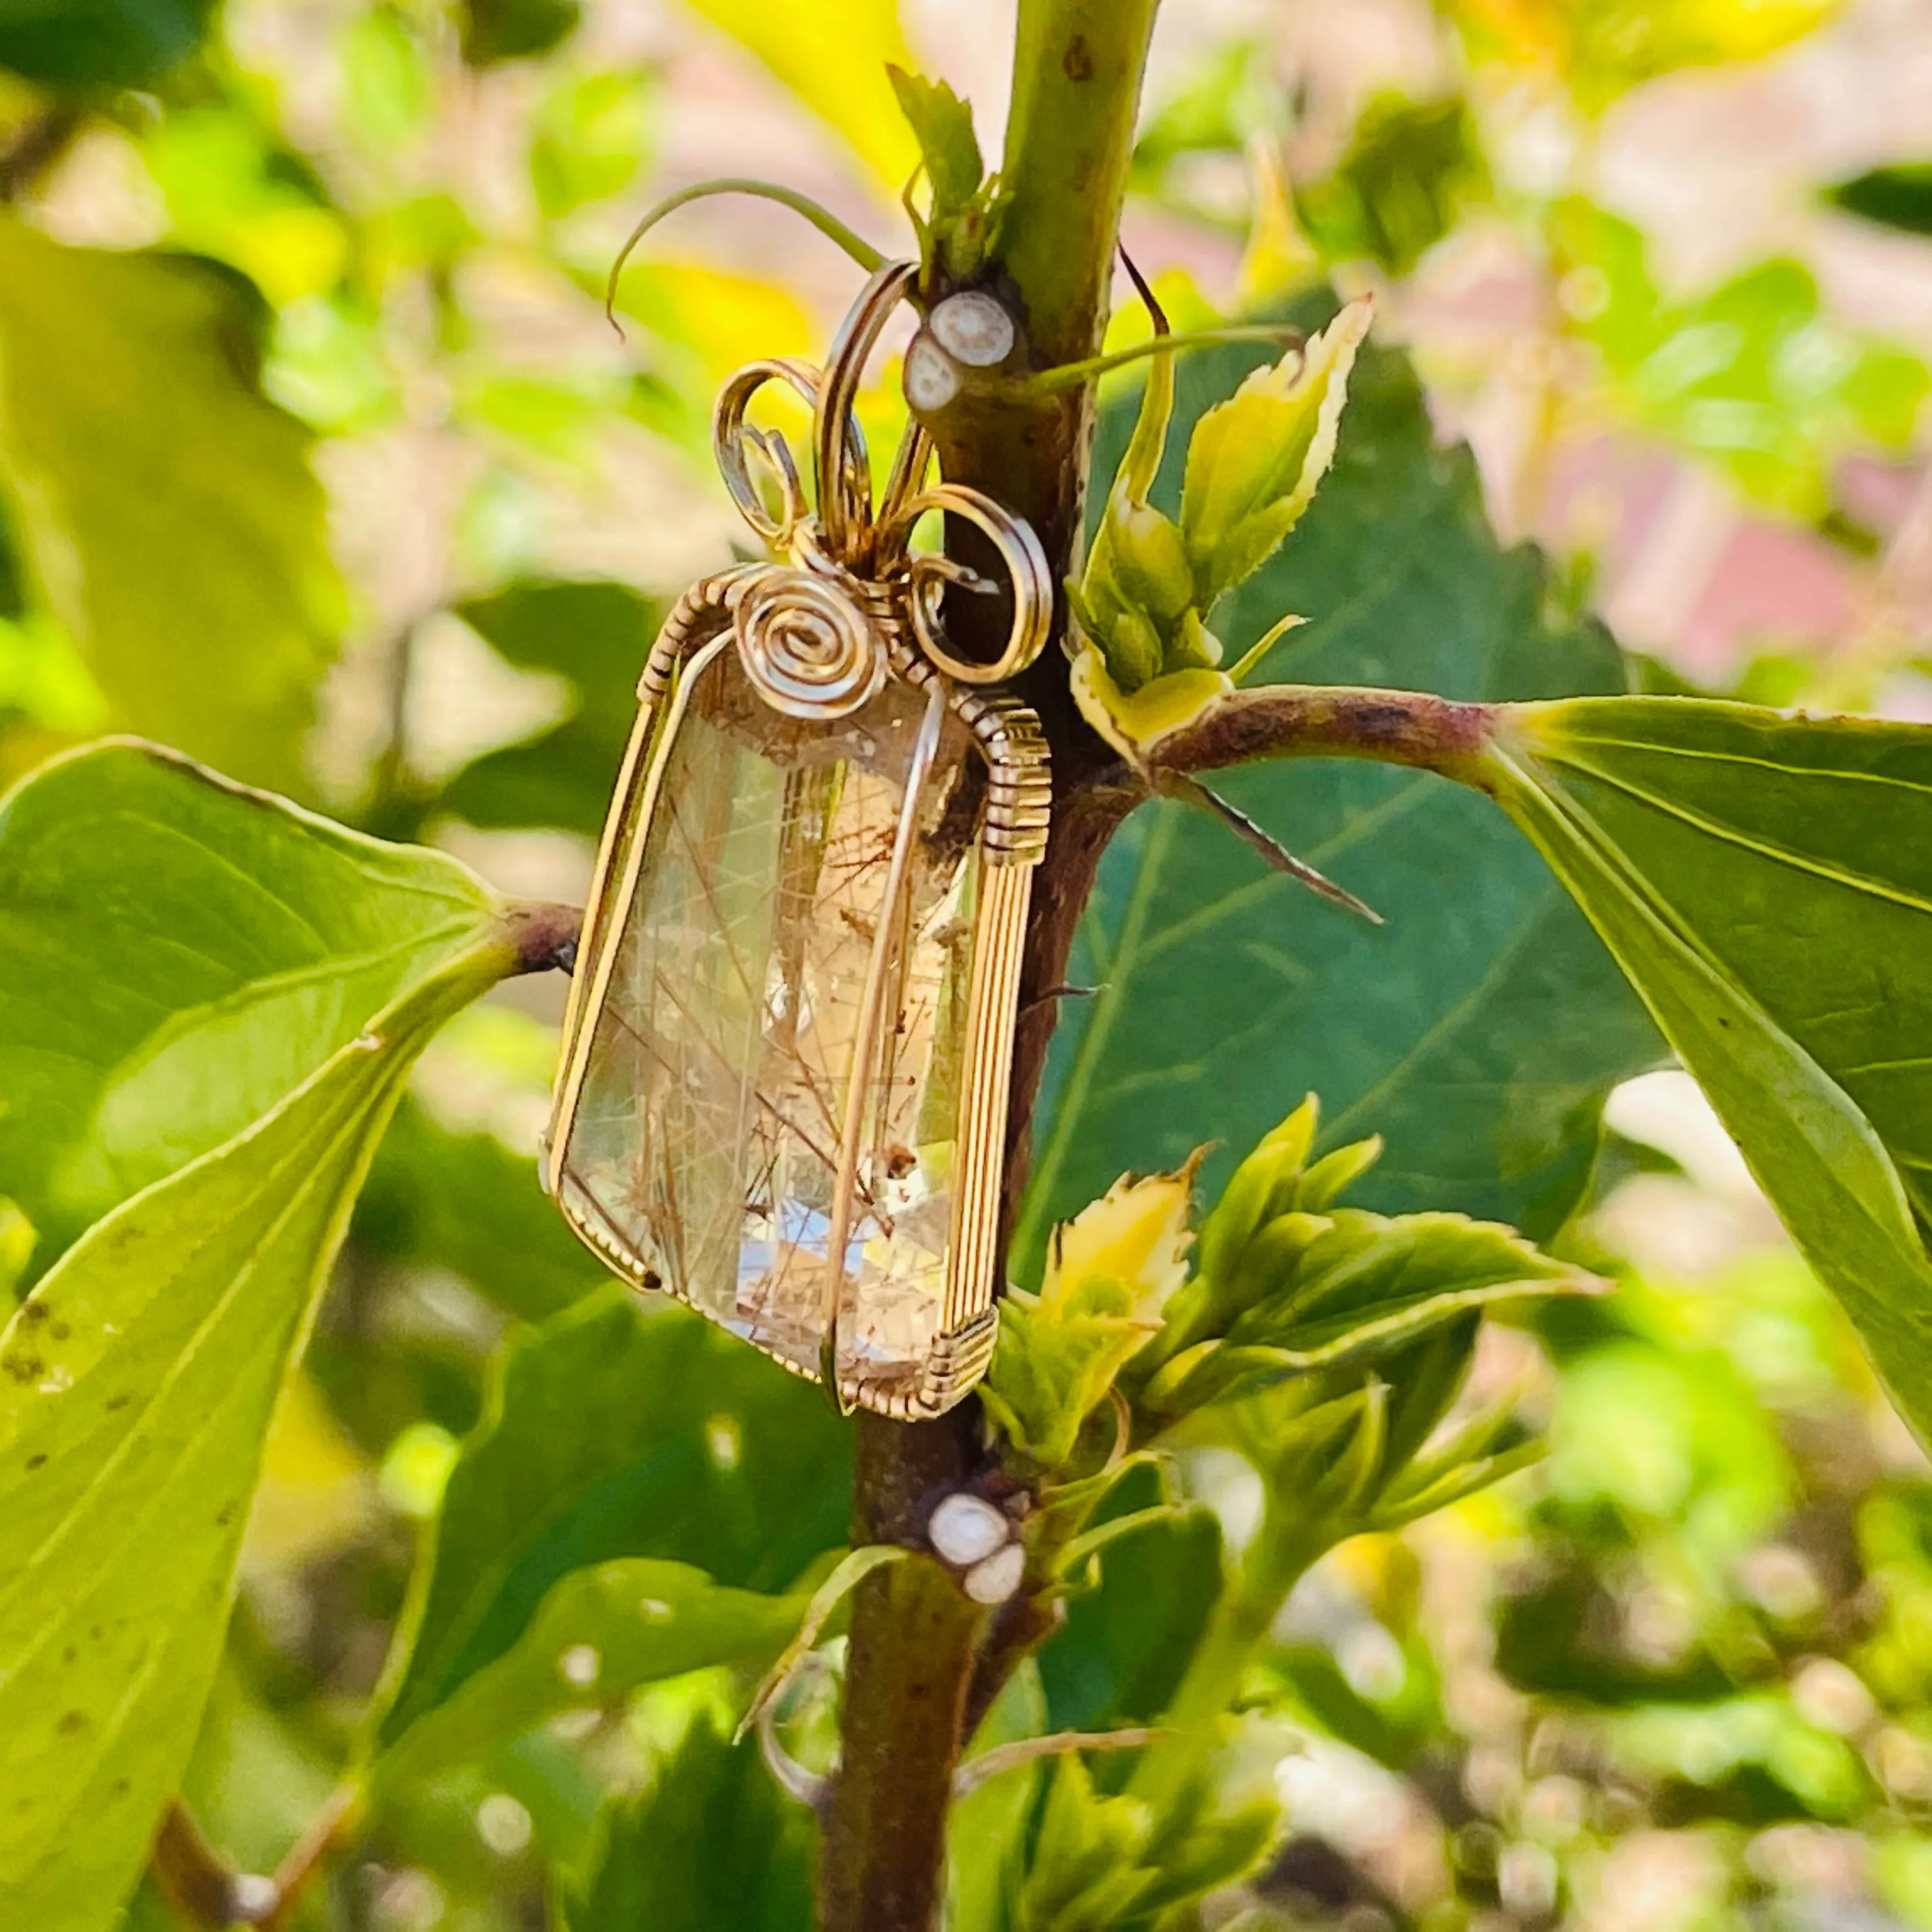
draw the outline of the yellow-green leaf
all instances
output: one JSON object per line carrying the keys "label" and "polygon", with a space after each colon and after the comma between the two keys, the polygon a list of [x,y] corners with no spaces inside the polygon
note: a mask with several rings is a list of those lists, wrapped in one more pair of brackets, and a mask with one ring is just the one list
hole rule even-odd
{"label": "yellow-green leaf", "polygon": [[1444,10],[1461,22],[1479,50],[1499,53],[1516,67],[1546,67],[1564,79],[1586,111],[1598,112],[1634,85],[1682,68],[1747,60],[1766,54],[1811,31],[1836,10],[1834,0],[1442,0]]}
{"label": "yellow-green leaf", "polygon": [[902,114],[886,70],[891,64],[908,69],[914,64],[901,32],[895,0],[690,0],[694,9],[745,46],[807,106],[842,136],[884,186],[896,195],[921,160],[919,143]]}
{"label": "yellow-green leaf", "polygon": [[1158,1329],[1162,1307],[1184,1282],[1192,1168],[1138,1180],[1123,1177],[1105,1196],[1055,1232],[1040,1295],[1012,1290],[1004,1304],[1002,1328],[982,1395],[995,1424],[1012,1444],[1043,1467],[1057,1467],[1071,1456],[1085,1420],[1105,1400],[1121,1369]]}
{"label": "yellow-green leaf", "polygon": [[68,248],[0,215],[0,483],[40,592],[80,645],[90,669],[122,722],[250,779],[289,782],[297,770],[316,683],[332,656],[340,593],[325,542],[323,493],[308,464],[308,431],[262,397],[256,378],[264,305],[239,277],[190,256]]}
{"label": "yellow-green leaf", "polygon": [[100,1932],[138,1879],[163,1807],[181,1778],[221,1648],[237,1556],[278,1393],[303,1342],[364,1169],[415,1056],[438,1026],[510,968],[510,949],[480,935],[475,947],[381,1014],[274,1111],[234,1138],[122,1204],[71,1249],[0,1335],[0,1519],[8,1524],[8,1571],[0,1583],[0,1730],[7,1738],[4,1804],[0,1804],[0,1923],[45,1932]]}
{"label": "yellow-green leaf", "polygon": [[1194,574],[1197,604],[1204,610],[1264,563],[1304,512],[1334,456],[1349,374],[1371,319],[1372,304],[1365,298],[1351,304],[1304,347],[1247,377],[1232,398],[1202,415],[1190,441],[1180,509],[1181,530]]}
{"label": "yellow-green leaf", "polygon": [[112,740],[52,761],[0,800],[0,1186],[41,1229],[43,1261],[117,1203],[233,1137],[269,1110],[362,1031],[370,1017],[461,950],[498,908],[482,881],[444,854],[382,843],[202,770],[177,754],[139,742]]}

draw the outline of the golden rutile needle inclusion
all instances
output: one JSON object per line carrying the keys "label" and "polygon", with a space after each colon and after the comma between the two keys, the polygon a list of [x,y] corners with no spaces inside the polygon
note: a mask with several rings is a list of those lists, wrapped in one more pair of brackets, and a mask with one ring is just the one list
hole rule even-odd
{"label": "golden rutile needle inclusion", "polygon": [[[780,372],[818,406],[820,473],[847,477],[845,556],[830,554],[822,524],[797,530],[798,506],[766,536],[796,560],[728,572],[686,593],[655,646],[640,692],[646,703],[606,835],[572,1002],[550,1154],[549,1179],[572,1225],[628,1279],[675,1294],[802,1373],[830,1372],[842,1398],[903,1416],[938,1412],[970,1387],[991,1352],[1005,1099],[1029,879],[1046,830],[1046,752],[1032,713],[1004,694],[961,684],[975,669],[950,658],[904,542],[920,506],[950,508],[980,522],[1012,568],[1017,618],[1004,667],[1025,662],[1046,628],[1045,563],[1030,532],[971,492],[916,492],[926,450],[916,440],[896,466],[896,494],[876,526],[848,446],[824,438],[827,395],[842,418],[853,368],[906,273],[898,264],[869,284],[825,378],[788,364]],[[743,466],[736,418],[719,436]],[[748,382],[726,392],[741,411]]]}

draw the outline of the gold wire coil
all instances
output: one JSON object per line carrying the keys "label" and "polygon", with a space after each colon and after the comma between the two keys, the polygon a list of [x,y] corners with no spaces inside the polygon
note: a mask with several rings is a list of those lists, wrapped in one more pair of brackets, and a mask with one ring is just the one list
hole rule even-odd
{"label": "gold wire coil", "polygon": [[[879,631],[879,650],[896,662],[909,641],[932,667],[956,682],[980,686],[1006,682],[1036,660],[1050,632],[1054,592],[1046,556],[1030,526],[980,491],[956,484],[922,488],[933,450],[928,434],[915,422],[903,438],[875,514],[868,454],[854,406],[864,364],[892,312],[915,284],[916,264],[887,262],[869,280],[840,331],[824,370],[794,358],[766,358],[745,365],[724,386],[712,415],[713,452],[728,490],[746,525],[799,574],[818,580],[820,588],[761,591],[752,610],[739,607],[738,639],[748,675],[776,707],[804,717],[831,717],[856,708],[878,689],[847,634],[847,608],[856,606]],[[916,526],[933,512],[973,523],[989,541],[1008,578],[1013,616],[1003,650],[988,662],[961,657],[948,644],[941,607],[948,586],[988,590],[987,580],[943,556],[910,549]],[[800,470],[782,435],[751,425],[747,412],[758,391],[776,380],[812,405],[814,507],[808,507]],[[779,499],[774,515],[756,471]]]}
{"label": "gold wire coil", "polygon": [[772,706],[794,716],[838,718],[858,709],[879,692],[888,673],[887,653],[872,616],[848,589],[829,574],[776,566],[754,579],[736,604],[733,621],[740,657],[748,680]]}

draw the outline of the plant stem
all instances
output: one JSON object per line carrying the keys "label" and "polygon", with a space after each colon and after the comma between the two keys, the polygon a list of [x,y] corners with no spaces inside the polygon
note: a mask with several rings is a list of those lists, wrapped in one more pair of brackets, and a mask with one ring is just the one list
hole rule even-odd
{"label": "plant stem", "polygon": [[1294,1586],[1327,1546],[1324,1540],[1309,1526],[1270,1511],[1245,1559],[1217,1605],[1160,1723],[1166,1735],[1144,1754],[1128,1787],[1157,1813],[1172,1809],[1220,1740],[1220,1720],[1235,1705],[1250,1660],[1264,1640]]}
{"label": "plant stem", "polygon": [[1146,760],[1156,777],[1162,770],[1191,772],[1289,756],[1357,758],[1432,770],[1482,790],[1489,789],[1486,754],[1500,712],[1497,706],[1448,700],[1431,694],[1353,687],[1284,685],[1258,687],[1216,698],[1190,723],[1151,742]]}
{"label": "plant stem", "polygon": [[[1014,88],[1000,172],[1003,199],[989,269],[989,289],[1012,305],[1036,370],[1086,362],[1101,350],[1140,83],[1158,0],[1021,0],[1017,23]],[[1093,425],[1093,381],[1053,393],[967,390],[931,424],[946,478],[982,489],[1033,524],[1058,580],[1072,566],[1079,542]],[[1072,795],[1108,755],[1073,707],[1061,652],[1050,646],[1017,688],[1040,715],[1054,755],[1056,798]],[[963,610],[996,632],[1004,616],[987,598]],[[970,566],[984,556],[966,532],[949,532],[949,544]]]}
{"label": "plant stem", "polygon": [[176,1799],[164,1814],[151,1857],[151,1875],[157,1888],[179,1920],[193,1927],[220,1928],[233,1923],[235,1870],[208,1843],[184,1803]]}
{"label": "plant stem", "polygon": [[[942,1893],[944,1824],[985,1616],[935,1564],[896,1564],[867,1579],[854,1593],[838,1772],[826,1816],[821,1856],[820,1908],[824,1932],[932,1932]],[[1002,172],[1006,195],[987,286],[1012,306],[1039,367],[1083,360],[1100,349],[1141,80],[1156,0],[1020,0],[1013,98]],[[1036,874],[1018,1003],[1024,1018],[1016,1048],[1008,1125],[1007,1197],[1016,1195],[1054,1002],[1100,854],[1125,807],[1089,808],[1077,794],[1112,758],[1073,706],[1056,635],[1019,688],[1040,714],[1053,758],[1056,808],[1048,853]],[[1057,581],[1072,567],[1082,524],[1092,416],[1091,384],[1049,396],[965,394],[934,428],[943,475],[980,488],[1034,524]],[[908,1425],[862,1414],[856,1430],[854,1542],[921,1543],[932,1498],[968,1482],[982,1464],[978,1403],[970,1400],[936,1421]],[[970,565],[976,560],[970,533],[949,530],[948,550]]]}

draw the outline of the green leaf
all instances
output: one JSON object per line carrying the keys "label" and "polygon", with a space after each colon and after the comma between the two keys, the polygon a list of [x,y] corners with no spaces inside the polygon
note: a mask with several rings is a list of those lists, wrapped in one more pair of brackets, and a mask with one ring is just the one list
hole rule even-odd
{"label": "green leaf", "polygon": [[572,1570],[549,1589],[527,1627],[506,1652],[466,1679],[448,1700],[428,1711],[377,1759],[370,1774],[378,1784],[404,1784],[476,1756],[562,1712],[612,1704],[645,1684],[708,1666],[730,1664],[762,1670],[778,1654],[799,1622],[805,1600],[719,1587],[701,1570],[680,1562],[628,1558]]}
{"label": "green leaf", "polygon": [[442,806],[483,827],[552,826],[595,837],[602,830],[612,776],[620,764],[637,711],[637,682],[664,612],[662,606],[616,582],[529,580],[458,605],[456,612],[509,663],[522,670],[560,674],[575,687],[576,700],[568,716],[529,740],[489,752],[455,773],[440,801]]}
{"label": "green leaf", "polygon": [[1237,1166],[1202,1225],[1196,1257],[1197,1274],[1210,1282],[1233,1284],[1243,1254],[1264,1226],[1277,1216],[1301,1204],[1299,1198],[1320,1113],[1318,1098],[1312,1093],[1257,1142]]}
{"label": "green leaf", "polygon": [[[1293,761],[1225,774],[1217,782],[1242,808],[1388,917],[1373,930],[1264,870],[1247,849],[1204,817],[1164,801],[1141,808],[1108,851],[1067,976],[1100,994],[1064,1002],[1040,1108],[1037,1160],[1012,1254],[1019,1280],[1037,1280],[1048,1232],[1130,1169],[1178,1165],[1202,1142],[1218,1141],[1202,1175],[1210,1193],[1293,1096],[1314,1087],[1326,1100],[1325,1147],[1384,1132],[1389,1153],[1354,1196],[1380,1212],[1456,1208],[1547,1235],[1586,1186],[1602,1099],[1615,1082],[1658,1058],[1656,1037],[1612,962],[1540,862],[1473,799],[1434,778],[1366,765]],[[1312,619],[1273,650],[1264,676],[1429,689],[1459,696],[1535,696],[1620,686],[1617,656],[1600,628],[1553,607],[1534,554],[1502,550],[1484,523],[1479,482],[1467,452],[1438,447],[1407,362],[1370,344],[1356,365],[1334,467],[1289,544],[1228,601],[1218,626],[1235,651],[1292,610]],[[1258,352],[1226,348],[1186,359],[1178,370],[1184,422],[1232,392]],[[1106,412],[1099,476],[1125,440],[1131,407]]]}
{"label": "green leaf", "polygon": [[1257,1660],[1256,1672],[1296,1712],[1330,1735],[1394,1771],[1406,1770],[1442,1722],[1438,1673],[1426,1646],[1413,1640],[1402,1648],[1402,1678],[1391,1694],[1368,1696],[1353,1686],[1328,1647],[1304,1642],[1266,1648]]}
{"label": "green leaf", "polygon": [[56,760],[25,780],[0,805],[0,1187],[21,1205],[53,1252],[115,1204],[242,1131],[359,1034],[370,1018],[467,945],[496,904],[476,877],[440,854],[382,844],[262,794],[236,786],[160,748],[106,742]]}
{"label": "green leaf", "polygon": [[1204,1779],[1190,1783],[1172,1805],[1156,1808],[1135,1795],[1100,1796],[1088,1767],[1076,1756],[1056,1759],[1033,1857],[1015,1916],[1016,1932],[1113,1932],[1125,1924],[1138,1924],[1240,1876],[1262,1857],[1279,1832],[1280,1804],[1270,1798],[1220,1810],[1213,1785]]}
{"label": "green leaf", "polygon": [[647,74],[620,69],[571,77],[554,88],[535,110],[530,158],[530,178],[542,214],[552,220],[621,191],[636,176],[650,143],[654,92]]}
{"label": "green leaf", "polygon": [[1297,1250],[1290,1278],[1244,1311],[1229,1330],[1232,1341],[1274,1347],[1296,1357],[1296,1367],[1323,1366],[1391,1346],[1462,1310],[1524,1294],[1590,1292],[1605,1286],[1566,1263],[1546,1256],[1510,1228],[1450,1214],[1430,1213],[1392,1219],[1359,1210],[1342,1209],[1323,1218],[1328,1224]]}
{"label": "green leaf", "polygon": [[809,1814],[778,1792],[764,1770],[753,1739],[733,1745],[700,1717],[641,1798],[614,1808],[607,1818],[602,1857],[590,1882],[563,1906],[564,1932],[636,1932],[642,1927],[679,1932],[809,1932],[814,1924],[812,1870],[812,1838]]}
{"label": "green leaf", "polygon": [[556,47],[575,29],[582,16],[579,0],[465,0],[460,10],[460,37],[463,60],[472,68],[484,68],[513,59],[541,56]]}
{"label": "green leaf", "polygon": [[1300,1572],[1325,1550],[1366,1529],[1394,1528],[1478,1490],[1520,1465],[1514,1438],[1506,1453],[1492,1453],[1514,1428],[1512,1399],[1507,1397],[1424,1456],[1423,1447],[1448,1415],[1473,1364],[1480,1316],[1467,1312],[1423,1333],[1372,1364],[1360,1359],[1284,1379],[1214,1411],[1214,1428],[1252,1462],[1264,1480],[1263,1521],[1246,1555],[1241,1582],[1255,1600],[1276,1606]]}
{"label": "green leaf", "polygon": [[949,223],[964,211],[980,189],[985,168],[974,129],[970,108],[945,82],[930,80],[893,65],[887,71],[900,108],[916,137],[931,190],[930,220],[935,226]]}
{"label": "green leaf", "polygon": [[917,142],[901,112],[886,72],[891,66],[909,70],[914,65],[900,27],[896,0],[691,0],[694,10],[746,47],[810,110],[842,135],[890,192],[898,194],[921,160]]}
{"label": "green leaf", "polygon": [[1264,40],[1244,37],[1208,46],[1159,102],[1146,105],[1137,131],[1130,185],[1136,191],[1159,192],[1177,163],[1200,154],[1239,154],[1255,136],[1275,127],[1280,110],[1280,92]]}
{"label": "green leaf", "polygon": [[608,1280],[608,1271],[571,1232],[542,1191],[535,1160],[513,1151],[490,1132],[456,1133],[442,1126],[420,1105],[406,1097],[381,1144],[357,1208],[354,1233],[360,1249],[396,1262],[449,1270],[508,1312],[530,1322],[542,1322]]}
{"label": "green leaf", "polygon": [[571,1570],[620,1557],[647,1556],[697,1564],[724,1586],[770,1592],[786,1588],[817,1555],[844,1541],[850,1433],[813,1389],[696,1316],[668,1307],[652,1310],[615,1283],[509,1345],[484,1417],[448,1480],[432,1561],[422,1568],[404,1642],[410,1645],[380,1736],[389,1743],[518,1642],[552,1586]]}
{"label": "green leaf", "polygon": [[249,780],[290,783],[298,772],[316,683],[332,657],[340,590],[325,543],[323,492],[308,467],[309,433],[262,396],[258,379],[263,306],[253,288],[232,273],[193,257],[65,248],[0,214],[0,472],[16,533],[43,596],[72,636],[122,722]]}
{"label": "green leaf", "polygon": [[1264,1380],[1381,1358],[1474,1310],[1533,1296],[1598,1292],[1607,1285],[1569,1264],[1546,1256],[1509,1228],[1435,1212],[1393,1219],[1346,1208],[1323,1217],[1298,1212],[1282,1215],[1259,1232],[1242,1270],[1250,1282],[1222,1345],[1175,1358],[1172,1374],[1156,1378],[1143,1399],[1162,1411],[1178,1414]]}
{"label": "green leaf", "polygon": [[1918,360],[1883,342],[1846,330],[1826,311],[1811,271],[1793,260],[1762,262],[1688,303],[1666,300],[1648,274],[1642,236],[1634,226],[1579,200],[1558,208],[1552,226],[1571,316],[1579,333],[1602,352],[1609,400],[1632,420],[1667,436],[1722,470],[1751,496],[1810,520],[1832,508],[1834,467],[1843,455],[1874,442],[1895,449],[1908,443],[1931,378]]}
{"label": "green leaf", "polygon": [[1558,1704],[1603,1710],[1712,1703],[1736,1690],[1737,1679],[1701,1641],[1662,1664],[1634,1655],[1611,1634],[1620,1632],[1614,1598],[1576,1555],[1558,1544],[1552,1556],[1563,1566],[1504,1596],[1496,1616],[1496,1663],[1498,1672],[1512,1688]]}
{"label": "green leaf", "polygon": [[1844,1304],[1896,1399],[1922,1436],[1932,1438],[1932,1273],[1922,1231],[1932,1202],[1932,734],[1918,725],[1790,716],[1730,703],[1649,697],[1526,706],[1504,721],[1492,758],[1498,796],[1586,910],[1732,1133],[1808,1261]]}
{"label": "green leaf", "polygon": [[436,1028],[511,967],[508,947],[481,942],[380,1015],[274,1111],[228,1142],[122,1204],[68,1253],[0,1335],[0,1515],[8,1525],[10,1572],[0,1583],[0,1721],[8,1741],[8,1801],[0,1817],[0,1922],[50,1932],[99,1932],[139,1877],[163,1805],[179,1780],[221,1647],[237,1556],[278,1393],[304,1337],[364,1169],[412,1059]]}
{"label": "green leaf", "polygon": [[143,87],[158,80],[192,52],[204,35],[214,9],[214,0],[32,0],[0,11],[0,65],[39,82],[68,87]]}
{"label": "green leaf", "polygon": [[1330,262],[1370,257],[1396,276],[1407,275],[1427,250],[1449,232],[1467,205],[1486,195],[1490,184],[1474,122],[1466,102],[1459,97],[1414,102],[1396,97],[1372,100],[1364,111],[1346,152],[1330,174],[1296,189],[1295,208],[1311,238]]}
{"label": "green leaf", "polygon": [[1032,1859],[1015,1917],[1016,1932],[1107,1932],[1130,1921],[1152,1876],[1139,1864],[1154,1823],[1148,1807],[1134,1797],[1099,1796],[1087,1766],[1077,1755],[1056,1758]]}
{"label": "green leaf", "polygon": [[[943,1922],[950,1932],[998,1932],[1008,1924],[1024,1870],[1025,1832],[1042,1768],[1037,1762],[1016,1767],[987,1780],[955,1803],[947,1819],[946,1898]],[[996,1698],[972,1740],[965,1762],[992,1749],[1044,1735],[1050,1728],[1039,1668],[1032,1658],[1024,1658]]]}
{"label": "green leaf", "polygon": [[166,202],[173,244],[224,260],[250,277],[276,308],[332,292],[339,286],[352,243],[346,220],[330,204],[327,190],[308,163],[286,147],[258,110],[237,104],[176,106],[145,133],[140,157]]}
{"label": "green leaf", "polygon": [[[1046,1731],[1094,1731],[1155,1723],[1168,1705],[1223,1588],[1222,1538],[1217,1519],[1205,1508],[1187,1507],[1122,1532],[1099,1556],[1100,1583],[1069,1598],[1065,1622],[1040,1654],[1040,1674],[1047,1699]],[[1136,1481],[1113,1500],[1112,1513],[1124,1513],[1150,1501],[1154,1485]]]}
{"label": "green leaf", "polygon": [[1932,236],[1932,162],[1919,162],[1877,168],[1827,190],[1826,198],[1833,205],[1866,219],[1912,235]]}

